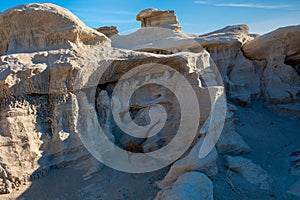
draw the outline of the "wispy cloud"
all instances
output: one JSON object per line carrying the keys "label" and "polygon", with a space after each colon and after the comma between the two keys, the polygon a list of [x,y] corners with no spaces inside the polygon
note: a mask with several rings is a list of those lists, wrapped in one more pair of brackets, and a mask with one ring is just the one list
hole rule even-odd
{"label": "wispy cloud", "polygon": [[111,10],[95,9],[91,9],[77,8],[71,9],[73,8],[69,9],[73,12],[82,13],[104,14],[121,15],[126,15],[135,16],[137,13],[127,11],[123,10]]}
{"label": "wispy cloud", "polygon": [[263,4],[245,3],[214,3],[210,1],[194,1],[195,4],[210,5],[210,6],[223,7],[232,7],[249,8],[267,9],[291,9],[295,7],[294,5],[288,4]]}
{"label": "wispy cloud", "polygon": [[97,19],[89,19],[87,20],[83,20],[86,22],[95,23],[110,24],[130,24],[138,22],[134,20],[130,20],[114,19],[110,20],[110,19],[107,20],[103,19],[105,20]]}

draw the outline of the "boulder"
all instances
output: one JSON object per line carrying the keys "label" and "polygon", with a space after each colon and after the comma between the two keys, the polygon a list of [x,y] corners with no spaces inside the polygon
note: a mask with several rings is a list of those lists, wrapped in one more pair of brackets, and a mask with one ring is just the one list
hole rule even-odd
{"label": "boulder", "polygon": [[225,156],[225,164],[228,169],[241,174],[243,178],[252,184],[256,184],[260,186],[258,187],[263,190],[268,190],[270,189],[270,185],[272,181],[267,172],[263,169],[257,164],[254,164],[251,160],[241,157],[237,157]]}
{"label": "boulder", "polygon": [[216,145],[216,146],[218,153],[223,154],[233,155],[233,156],[242,154],[246,154],[250,152],[251,152],[251,148],[249,146],[237,132],[233,131],[231,132],[225,133],[223,132],[220,137]]}
{"label": "boulder", "polygon": [[164,189],[158,193],[155,199],[156,200],[187,200],[185,199],[194,200],[213,200],[213,184],[211,180],[204,174],[199,172],[187,172],[179,177],[177,181],[167,188]]}
{"label": "boulder", "polygon": [[191,151],[187,156],[175,162],[171,167],[169,171],[162,181],[161,181],[157,183],[158,187],[162,189],[166,188],[176,181],[181,175],[188,172],[195,171],[201,172],[205,174],[210,177],[214,176],[218,173],[218,169],[217,164],[218,154],[215,148],[204,158],[200,159],[199,156],[199,151],[203,142],[203,140],[198,142],[198,143]]}
{"label": "boulder", "polygon": [[216,150],[217,148],[218,153],[222,154],[235,155],[246,154],[248,153],[252,150],[249,146],[240,135],[240,134],[236,132],[235,127],[235,122],[237,119],[235,115],[237,114],[237,108],[233,105],[229,103],[227,103],[227,108],[225,124],[224,124],[222,132],[218,141],[216,145]]}
{"label": "boulder", "polygon": [[[300,99],[300,77],[296,70],[297,65],[300,63],[300,46],[299,48],[300,41],[299,37],[300,31],[300,26],[291,26],[289,27],[281,28],[267,34],[257,37],[253,40],[246,43],[243,47],[243,51],[246,57],[253,60],[262,60],[267,63],[263,71],[262,81],[262,88],[266,103],[271,104],[284,104],[289,107],[289,103],[299,103]],[[290,107],[292,111],[294,107]]]}
{"label": "boulder", "polygon": [[104,35],[88,27],[80,20],[68,10],[53,4],[28,4],[24,5],[18,6],[0,13],[0,38],[1,42],[0,47],[0,55],[7,53],[20,53],[59,49],[67,49],[71,47],[71,43],[82,43],[88,45],[94,45],[102,43],[103,44],[110,45],[110,40]]}

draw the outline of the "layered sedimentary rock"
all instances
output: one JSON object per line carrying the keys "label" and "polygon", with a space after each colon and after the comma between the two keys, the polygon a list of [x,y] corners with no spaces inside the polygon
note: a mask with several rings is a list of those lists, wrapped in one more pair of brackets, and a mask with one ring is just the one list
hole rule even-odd
{"label": "layered sedimentary rock", "polygon": [[247,25],[238,25],[234,26],[229,26],[211,33],[200,35],[198,40],[210,54],[223,77],[224,85],[226,86],[228,98],[233,101],[240,104],[250,104],[251,100],[259,97],[261,92],[260,88],[260,84],[261,68],[260,63],[255,63],[248,59],[244,57],[241,47],[248,41],[253,39],[251,35],[249,35],[249,29]]}
{"label": "layered sedimentary rock", "polygon": [[120,48],[159,54],[172,54],[183,51],[198,52],[203,49],[207,50],[222,76],[228,98],[234,102],[243,105],[249,105],[251,101],[263,98],[269,108],[282,115],[298,119],[299,117],[299,74],[297,73],[299,49],[297,49],[298,39],[298,27],[285,28],[263,36],[249,34],[249,29],[247,25],[238,25],[227,27],[204,35],[194,36],[165,29],[153,27],[145,29],[141,29],[133,33],[128,35],[112,37],[112,46]]}
{"label": "layered sedimentary rock", "polygon": [[136,20],[141,21],[141,26],[142,28],[147,27],[157,27],[166,28],[178,31],[180,31],[183,29],[182,28],[179,23],[175,12],[172,10],[161,11],[157,9],[153,8],[149,8],[149,9],[144,10],[139,13],[136,18]]}
{"label": "layered sedimentary rock", "polygon": [[299,110],[300,96],[300,77],[298,72],[297,74],[297,66],[299,66],[300,60],[299,56],[300,54],[300,50],[299,46],[300,42],[299,38],[300,32],[300,26],[294,26],[290,27],[282,28],[257,38],[247,43],[243,47],[243,51],[247,57],[253,60],[261,60],[266,63],[263,68],[261,89],[266,102],[270,108],[278,111],[283,115],[292,115],[296,118],[300,118]]}
{"label": "layered sedimentary rock", "polygon": [[[157,150],[169,144],[176,135],[179,125],[182,111],[176,95],[169,89],[155,84],[175,76],[174,70],[184,76],[195,93],[198,107],[202,110],[199,119],[191,119],[195,111],[193,107],[184,123],[189,127],[198,126],[194,140],[184,155],[179,155],[167,174],[157,185],[163,190],[158,194],[157,199],[192,198],[213,198],[213,187],[209,178],[213,178],[218,172],[217,158],[222,154],[235,155],[248,153],[252,150],[234,128],[236,107],[227,103],[227,114],[219,110],[218,102],[224,95],[223,82],[229,99],[241,105],[246,105],[263,96],[268,106],[286,107],[288,111],[293,111],[291,117],[297,117],[298,88],[299,78],[296,71],[298,65],[299,55],[297,44],[297,27],[287,29],[288,38],[281,31],[254,39],[255,35],[250,35],[246,25],[231,26],[205,35],[195,36],[182,33],[174,11],[160,11],[153,9],[142,11],[137,18],[142,21],[143,28],[127,36],[117,35],[114,28],[99,29],[103,34],[88,27],[70,12],[53,4],[30,4],[17,7],[0,14],[0,55],[0,193],[8,193],[26,181],[36,179],[46,174],[53,169],[67,167],[85,170],[87,176],[98,171],[104,166],[95,159],[87,149],[94,141],[99,132],[99,126],[103,129],[107,139],[99,141],[96,146],[110,141],[128,152],[145,153]],[[155,113],[158,104],[163,106],[168,116],[162,130],[157,134],[145,139],[131,136],[122,130],[113,116],[112,101],[115,89],[121,83],[125,85],[118,91],[123,94],[114,99],[123,110],[119,117],[124,117],[125,121],[130,119],[139,126],[147,126],[151,121],[151,114],[156,119],[165,113]],[[261,184],[262,189],[269,187],[269,180],[266,172],[257,165],[241,157],[225,157],[227,167],[242,174],[250,183]],[[221,137],[211,137],[217,148],[208,148],[207,156],[201,157],[202,142],[210,136],[209,125],[217,133],[225,124]],[[134,74],[138,77],[129,78],[123,75],[143,65],[170,66],[168,70],[151,68]],[[291,155],[291,173],[298,175],[297,153]],[[186,95],[179,82],[174,82],[170,88],[181,92],[189,104],[191,97]],[[129,102],[124,101],[128,93],[136,87],[140,88],[133,93]],[[186,183],[191,183],[194,192],[188,194]],[[298,185],[294,185],[291,190],[297,194]],[[217,116],[226,114],[224,121]],[[282,47],[284,52],[275,53]],[[95,134],[91,138],[86,132]],[[139,133],[132,128],[129,132]],[[273,82],[276,87],[276,91],[271,86]],[[274,41],[274,35],[280,39]],[[128,112],[130,117],[122,115]],[[182,143],[188,142],[184,137]],[[152,84],[145,84],[152,80]],[[128,107],[121,107],[128,103]],[[90,140],[88,146],[86,139]]]}
{"label": "layered sedimentary rock", "polygon": [[44,50],[62,49],[67,49],[71,47],[70,43],[77,43],[79,42],[88,45],[95,45],[98,43],[104,43],[109,45],[110,41],[102,34],[86,26],[85,24],[69,11],[65,9],[52,4],[45,4],[41,5],[37,4],[32,4],[30,5],[25,5],[13,8],[3,12],[0,15],[0,38],[1,42],[0,47],[0,55],[7,53],[32,52]]}
{"label": "layered sedimentary rock", "polygon": [[[85,26],[81,21],[67,10],[52,4],[32,4],[16,7],[0,14],[1,48],[1,78],[0,85],[1,91],[0,130],[1,144],[0,165],[7,177],[3,176],[2,180],[11,182],[13,188],[19,187],[20,183],[35,179],[46,174],[50,167],[61,167],[73,161],[84,160],[91,163],[93,159],[83,147],[78,135],[69,133],[75,130],[72,124],[72,111],[70,107],[72,96],[68,91],[72,90],[71,80],[77,66],[74,62],[75,51],[71,50],[73,45],[98,45],[109,46],[110,42],[106,36]],[[3,188],[8,188],[6,183]],[[22,52],[22,54],[15,53]]]}
{"label": "layered sedimentary rock", "polygon": [[[210,61],[209,54],[203,50],[196,54],[159,55],[115,49],[109,46],[110,40],[102,34],[86,26],[68,11],[52,4],[29,4],[3,12],[0,21],[2,32],[14,30],[14,34],[2,34],[2,54],[0,63],[1,91],[0,130],[1,152],[0,156],[1,176],[1,193],[10,193],[11,189],[26,181],[36,179],[46,174],[52,169],[67,167],[83,169],[89,174],[101,169],[102,164],[93,157],[83,144],[85,134],[81,134],[82,130],[95,133],[100,124],[108,138],[121,148],[135,152],[144,152],[156,150],[169,143],[175,135],[178,128],[178,118],[181,111],[175,96],[167,89],[154,84],[147,85],[136,92],[130,104],[131,117],[138,125],[146,125],[149,121],[148,111],[158,103],[164,106],[169,117],[164,128],[160,133],[149,139],[141,139],[125,136],[112,117],[110,103],[113,91],[122,76],[127,72],[142,65],[154,63],[167,66],[183,75],[194,90],[197,102],[202,109],[200,118],[196,120],[196,126],[203,124],[207,119],[212,105],[207,88],[199,78],[200,74],[215,86],[219,82],[210,70]],[[141,85],[150,78],[157,80],[167,79],[173,76],[174,72],[166,70],[160,71],[141,72],[134,80],[121,80],[126,84]],[[23,19],[32,18],[31,22],[18,27]],[[222,87],[214,87],[220,96],[224,93]],[[190,126],[195,126],[194,119],[185,121]],[[79,124],[79,120],[87,120],[87,124]],[[118,101],[123,104],[123,95]],[[173,85],[178,88],[180,81]],[[46,27],[52,30],[52,32],[46,31]],[[42,20],[37,19],[45,19],[46,23]]]}
{"label": "layered sedimentary rock", "polygon": [[258,98],[261,94],[260,84],[261,84],[260,78],[262,71],[262,67],[260,62],[254,62],[244,57],[241,47],[244,43],[253,39],[252,35],[249,35],[249,28],[245,25],[239,25],[235,26],[229,26],[217,31],[204,35],[198,36],[194,36],[182,33],[172,31],[168,29],[153,27],[139,30],[129,35],[112,37],[112,46],[122,48],[139,51],[156,53],[159,54],[172,54],[183,51],[198,52],[205,49],[209,52],[213,62],[218,68],[223,78],[224,84],[227,90],[227,94],[230,99],[241,104],[248,104],[252,101],[250,100]]}
{"label": "layered sedimentary rock", "polygon": [[96,30],[102,33],[108,37],[112,37],[111,36],[119,34],[119,32],[116,26],[106,26],[98,28]]}

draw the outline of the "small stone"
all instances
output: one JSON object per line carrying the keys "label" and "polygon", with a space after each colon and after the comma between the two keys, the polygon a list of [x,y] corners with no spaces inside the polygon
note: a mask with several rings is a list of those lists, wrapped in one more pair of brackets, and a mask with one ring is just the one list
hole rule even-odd
{"label": "small stone", "polygon": [[268,190],[270,189],[270,185],[272,181],[267,172],[263,169],[258,164],[254,164],[251,160],[241,157],[239,157],[225,156],[225,164],[227,168],[233,171],[237,172],[241,174],[245,180],[252,184],[258,184],[261,190]]}

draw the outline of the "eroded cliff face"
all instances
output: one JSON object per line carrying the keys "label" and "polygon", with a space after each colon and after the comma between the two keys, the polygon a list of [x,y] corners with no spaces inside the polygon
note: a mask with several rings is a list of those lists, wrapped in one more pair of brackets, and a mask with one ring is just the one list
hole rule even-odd
{"label": "eroded cliff face", "polygon": [[[96,158],[98,152],[92,152],[89,148],[110,141],[120,148],[134,153],[145,153],[158,150],[167,145],[173,140],[179,128],[182,111],[181,105],[177,97],[171,89],[178,92],[192,105],[191,97],[186,95],[187,89],[180,87],[180,81],[173,83],[169,89],[158,84],[177,75],[176,71],[186,79],[196,96],[197,104],[201,110],[199,119],[191,119],[196,109],[189,109],[188,117],[184,122],[188,131],[196,125],[196,134],[188,150],[169,165],[170,169],[165,177],[160,177],[154,181],[162,180],[156,185],[161,189],[156,198],[167,199],[176,196],[186,199],[190,195],[199,196],[199,192],[186,193],[186,183],[190,182],[195,191],[207,191],[203,195],[209,199],[213,199],[213,185],[210,179],[217,175],[220,168],[217,164],[218,156],[224,154],[234,156],[248,153],[252,150],[235,129],[237,108],[228,102],[227,111],[221,112],[219,103],[226,92],[230,100],[241,105],[248,105],[261,97],[269,107],[292,105],[286,114],[291,117],[298,117],[299,77],[296,71],[298,64],[298,47],[292,42],[297,40],[297,27],[255,38],[249,34],[247,25],[231,26],[202,36],[193,36],[182,33],[175,13],[170,11],[145,10],[140,13],[137,18],[143,21],[142,29],[128,36],[116,35],[111,36],[108,29],[109,39],[101,33],[88,27],[70,12],[60,7],[50,4],[28,4],[11,9],[0,14],[0,55],[0,193],[10,193],[22,184],[47,174],[49,170],[65,167],[84,170],[86,179],[92,174],[102,173],[103,165]],[[133,122],[140,126],[148,126],[151,122],[151,115],[156,119],[163,116],[164,112],[152,113],[155,106],[159,104],[163,106],[167,114],[166,123],[156,122],[164,128],[158,134],[145,138],[132,137],[119,127],[113,115],[112,100],[119,103],[121,113],[119,117],[128,120],[124,113],[129,112]],[[228,163],[228,168],[238,171],[254,183],[269,186],[270,182],[267,173],[250,160],[241,158]],[[205,157],[201,158],[199,152],[206,138],[211,137],[209,128],[212,124],[212,132],[223,130],[221,136],[210,139],[218,144],[214,145]],[[152,68],[136,73],[136,77],[132,78],[123,75],[145,65],[155,66],[152,64],[170,67],[157,69]],[[103,129],[107,139],[95,141],[99,135],[99,126]],[[114,90],[119,84],[123,84],[119,91],[122,95],[113,98]],[[98,181],[88,188],[89,193],[95,192]],[[124,101],[129,93],[137,87],[129,102]],[[187,143],[188,139],[183,137],[182,142]],[[224,120],[217,116],[225,114]],[[256,170],[249,171],[247,165]],[[284,35],[287,31],[292,37]],[[262,171],[265,176],[260,178]],[[274,35],[279,38],[274,41]]]}
{"label": "eroded cliff face", "polygon": [[225,86],[226,86],[228,98],[233,101],[239,104],[244,105],[250,104],[252,100],[258,99],[261,94],[261,85],[262,63],[257,62],[253,62],[245,57],[242,52],[241,48],[246,42],[250,41],[254,38],[249,35],[249,29],[247,25],[237,25],[235,26],[229,26],[219,30],[204,35],[200,35],[198,39],[197,39],[211,55],[219,70],[222,75]]}
{"label": "eroded cliff face", "polygon": [[300,85],[300,77],[297,71],[297,67],[300,61],[299,56],[300,49],[299,48],[299,42],[300,26],[293,26],[291,27],[281,28],[268,34],[258,37],[254,40],[247,43],[243,46],[243,51],[247,57],[253,60],[260,60],[265,62],[262,77],[262,90],[265,100],[270,108],[283,114],[284,115],[292,115],[299,120]]}
{"label": "eroded cliff face", "polygon": [[[211,104],[206,86],[202,87],[200,75],[206,76],[213,86],[217,85],[216,78],[209,73],[210,55],[204,50],[196,54],[159,55],[114,49],[109,46],[110,40],[102,34],[87,27],[68,11],[52,4],[30,4],[11,9],[1,14],[0,25],[2,31],[12,32],[15,34],[2,34],[3,40],[1,54],[1,118],[0,130],[1,152],[0,156],[1,176],[1,193],[8,193],[27,181],[36,179],[46,174],[49,170],[59,168],[68,167],[85,170],[89,174],[101,169],[102,164],[93,157],[83,145],[80,130],[85,129],[96,132],[95,126],[102,126],[108,138],[122,148],[136,152],[144,152],[156,150],[169,143],[176,133],[180,116],[180,107],[174,95],[167,89],[153,83],[142,88],[135,93],[130,104],[131,116],[137,124],[144,125],[149,123],[149,110],[153,105],[160,104],[164,106],[168,114],[168,120],[163,131],[149,139],[138,139],[127,136],[117,127],[112,117],[110,103],[113,89],[123,74],[140,65],[155,63],[168,66],[185,76],[199,98],[199,104],[203,109],[197,126],[204,123],[209,115]],[[173,76],[173,71],[150,71],[142,74],[134,80],[136,85],[142,84],[146,80],[150,78],[159,80]],[[78,116],[82,118],[93,119],[91,115],[98,117],[79,127],[77,120]],[[89,108],[89,116],[84,112],[75,112],[79,105]],[[222,95],[222,88],[216,90]],[[23,19],[30,19],[25,24]],[[51,32],[45,30],[50,28]]]}
{"label": "eroded cliff face", "polygon": [[[252,101],[262,99],[269,108],[281,115],[299,119],[299,97],[299,84],[298,59],[299,51],[297,46],[298,42],[298,27],[291,27],[280,29],[266,35],[260,36],[249,34],[249,29],[247,25],[228,26],[228,27],[203,35],[197,36],[193,36],[172,30],[155,27],[143,28],[129,35],[112,37],[112,46],[131,50],[161,54],[172,54],[183,51],[199,52],[202,48],[209,52],[213,61],[218,68],[222,76],[226,89],[227,97],[232,101],[241,105],[250,105]],[[160,35],[159,39],[156,35]]]}

